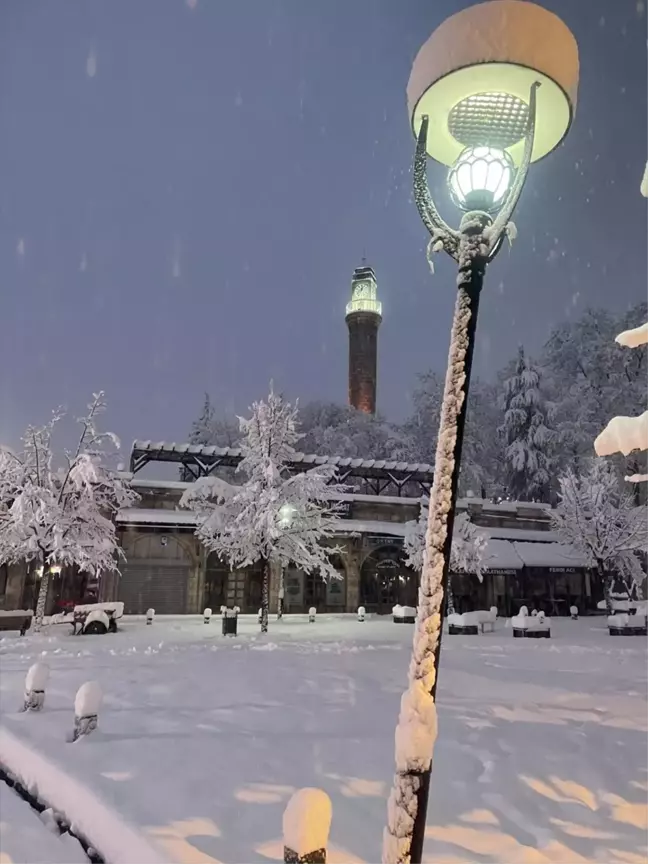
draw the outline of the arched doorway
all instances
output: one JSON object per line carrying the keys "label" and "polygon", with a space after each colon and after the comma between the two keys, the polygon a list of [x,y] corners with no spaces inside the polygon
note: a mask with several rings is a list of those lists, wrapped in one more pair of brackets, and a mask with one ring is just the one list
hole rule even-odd
{"label": "arched doorway", "polygon": [[389,614],[395,605],[417,606],[418,578],[416,573],[406,565],[403,548],[395,545],[385,545],[374,550],[362,563],[360,578],[360,603],[369,612],[380,614]]}

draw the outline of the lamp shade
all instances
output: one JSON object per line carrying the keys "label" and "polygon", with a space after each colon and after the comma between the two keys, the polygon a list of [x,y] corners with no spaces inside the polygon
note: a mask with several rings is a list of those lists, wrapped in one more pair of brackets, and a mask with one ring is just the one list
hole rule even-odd
{"label": "lamp shade", "polygon": [[423,115],[429,116],[427,152],[430,157],[448,166],[452,165],[465,148],[483,145],[505,149],[518,166],[522,157],[528,112],[529,95],[534,81],[542,84],[537,92],[536,126],[532,162],[543,158],[560,144],[570,128],[576,107],[579,75],[578,46],[572,33],[558,16],[527,0],[489,0],[467,8],[445,20],[432,34],[415,58],[407,89],[408,109],[413,132],[418,135]]}

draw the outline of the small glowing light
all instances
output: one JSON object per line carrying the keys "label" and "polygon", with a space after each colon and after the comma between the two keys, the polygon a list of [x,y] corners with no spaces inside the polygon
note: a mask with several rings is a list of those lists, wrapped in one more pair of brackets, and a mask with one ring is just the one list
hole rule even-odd
{"label": "small glowing light", "polygon": [[297,511],[295,506],[287,502],[279,509],[279,524],[284,528],[288,528],[292,523],[295,515]]}
{"label": "small glowing light", "polygon": [[41,566],[37,568],[36,568],[35,572],[38,579],[42,578],[43,574],[44,571],[42,566]]}
{"label": "small glowing light", "polygon": [[55,565],[51,567],[50,566],[50,570],[51,574],[55,575],[59,575],[62,569],[60,565]]}
{"label": "small glowing light", "polygon": [[511,186],[515,172],[513,161],[507,152],[498,148],[480,145],[466,148],[460,155],[449,174],[448,181],[452,198],[458,206],[465,210],[478,210],[489,212],[499,209],[504,202]]}

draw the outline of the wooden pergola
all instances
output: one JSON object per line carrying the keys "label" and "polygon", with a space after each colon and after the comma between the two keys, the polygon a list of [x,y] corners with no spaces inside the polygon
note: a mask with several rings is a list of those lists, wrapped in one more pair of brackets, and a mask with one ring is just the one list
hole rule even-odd
{"label": "wooden pergola", "polygon": [[[389,460],[367,460],[296,453],[293,459],[285,465],[286,470],[293,474],[307,471],[319,465],[333,465],[337,471],[335,482],[347,484],[368,494],[416,497],[430,494],[433,478],[433,469],[429,464],[400,462]],[[195,479],[208,476],[220,468],[236,468],[242,459],[242,452],[236,448],[144,441],[135,441],[132,447],[130,461],[130,470],[134,475],[151,462],[172,463],[181,466],[188,475]]]}

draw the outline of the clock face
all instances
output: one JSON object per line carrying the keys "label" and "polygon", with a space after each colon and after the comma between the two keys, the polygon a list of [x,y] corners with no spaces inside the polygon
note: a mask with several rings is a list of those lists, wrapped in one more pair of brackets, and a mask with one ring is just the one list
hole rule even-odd
{"label": "clock face", "polygon": [[366,283],[359,283],[356,287],[355,292],[355,296],[359,299],[364,299],[370,297],[370,286]]}

